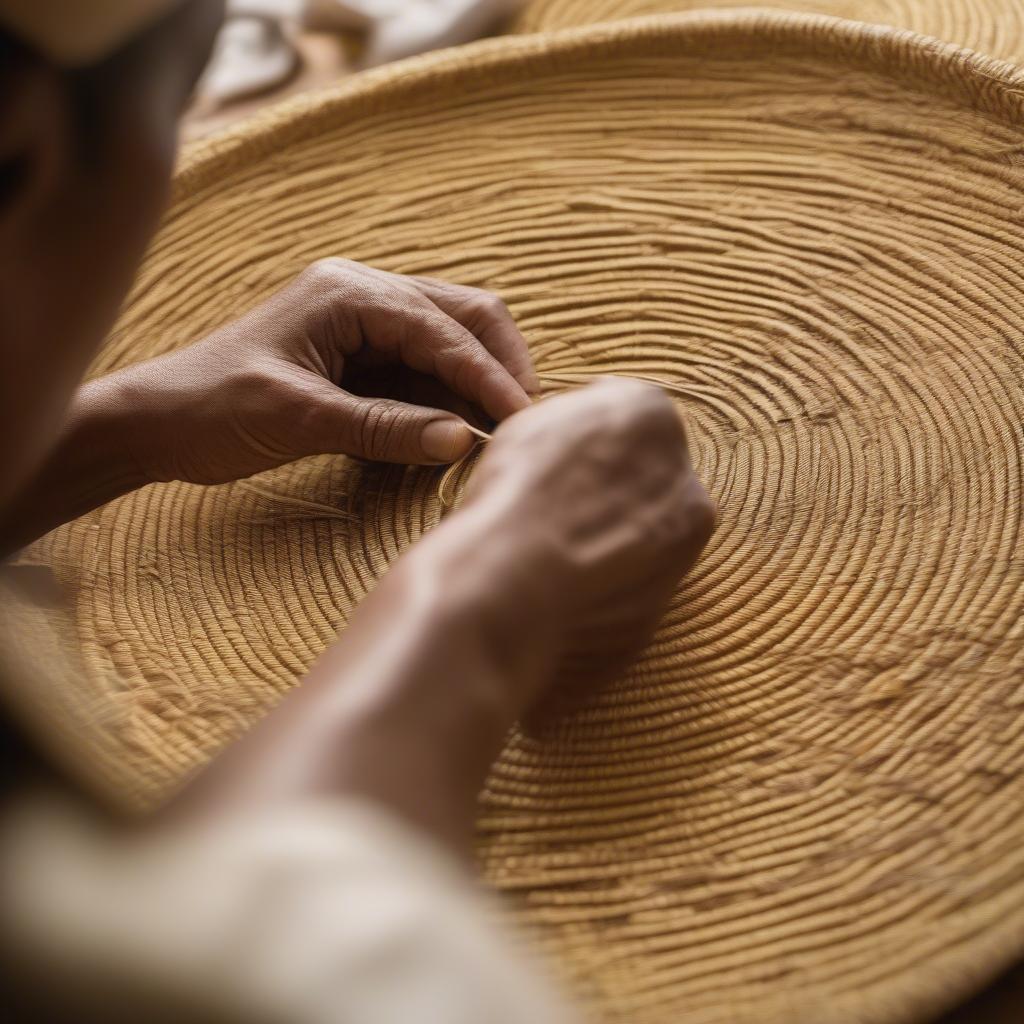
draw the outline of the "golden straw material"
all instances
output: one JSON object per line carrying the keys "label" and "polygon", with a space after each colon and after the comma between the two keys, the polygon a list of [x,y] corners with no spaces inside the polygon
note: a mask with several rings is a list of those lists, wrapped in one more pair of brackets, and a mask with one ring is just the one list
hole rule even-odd
{"label": "golden straw material", "polygon": [[528,32],[548,31],[645,15],[687,12],[708,9],[765,8],[796,12],[814,13],[908,29],[1010,61],[1024,61],[1024,3],[1020,0],[529,0],[512,26],[513,31]]}
{"label": "golden straw material", "polygon": [[[804,15],[748,12],[654,18],[489,42],[402,64],[295,102],[186,156],[171,208],[121,322],[95,368],[100,372],[187,343],[240,314],[325,253],[497,290],[510,304],[544,374],[627,373],[673,382],[688,422],[696,466],[719,506],[720,528],[635,670],[566,717],[512,737],[484,792],[478,846],[486,877],[606,1019],[634,1024],[901,1024],[951,1004],[1024,951],[1024,563],[1021,556],[1024,285],[1024,78],[1008,66],[902,32]],[[59,531],[29,554],[52,564],[74,598],[76,631],[91,679],[117,678],[134,711],[122,735],[126,776],[142,769],[150,798],[242,729],[292,686],[395,557],[440,518],[439,470],[387,468],[325,456],[226,487],[151,486]]]}

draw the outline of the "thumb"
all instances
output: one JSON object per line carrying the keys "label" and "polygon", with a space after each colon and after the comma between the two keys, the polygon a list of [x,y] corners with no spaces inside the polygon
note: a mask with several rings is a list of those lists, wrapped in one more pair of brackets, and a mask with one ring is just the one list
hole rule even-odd
{"label": "thumb", "polygon": [[324,400],[318,420],[318,431],[322,436],[322,451],[347,454],[375,461],[411,464],[438,464],[451,463],[468,453],[476,442],[473,433],[462,419],[448,412],[387,399],[361,397],[335,389]]}

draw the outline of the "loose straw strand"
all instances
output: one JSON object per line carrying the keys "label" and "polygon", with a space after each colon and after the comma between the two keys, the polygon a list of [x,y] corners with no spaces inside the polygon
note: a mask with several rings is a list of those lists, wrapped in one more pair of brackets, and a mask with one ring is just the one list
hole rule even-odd
{"label": "loose straw strand", "polygon": [[342,509],[321,503],[291,495],[283,494],[260,486],[249,480],[238,480],[235,485],[241,488],[270,501],[299,510],[331,518],[351,521],[356,517]]}

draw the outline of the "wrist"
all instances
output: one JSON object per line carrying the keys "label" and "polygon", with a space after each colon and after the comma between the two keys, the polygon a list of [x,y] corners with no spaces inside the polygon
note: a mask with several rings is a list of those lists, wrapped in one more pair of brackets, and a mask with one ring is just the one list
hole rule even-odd
{"label": "wrist", "polygon": [[529,709],[556,669],[560,655],[559,610],[554,595],[558,588],[552,584],[552,563],[539,544],[529,544],[523,530],[510,523],[500,507],[482,502],[462,509],[432,531],[402,558],[409,570],[422,578],[438,580],[435,607],[453,623],[468,629],[478,638],[484,658],[499,668],[508,702],[505,711],[509,724]]}
{"label": "wrist", "polygon": [[7,509],[0,527],[0,542],[4,552],[14,551],[62,524],[78,517],[148,482],[133,458],[126,441],[133,431],[132,423],[100,380],[81,387],[72,400],[52,450],[33,480]]}
{"label": "wrist", "polygon": [[136,445],[140,431],[139,418],[130,402],[125,401],[115,375],[92,381],[81,386],[70,408],[62,445],[75,450],[78,455],[84,455],[94,479],[106,490],[123,494],[152,482],[139,460]]}
{"label": "wrist", "polygon": [[[314,667],[307,685],[338,689],[338,720],[347,720],[350,729],[372,731],[404,745],[421,744],[432,749],[434,757],[455,763],[459,776],[483,775],[522,708],[521,692],[528,687],[529,662],[509,652],[509,624],[486,587],[480,586],[447,551],[427,539],[403,557],[364,604],[339,643]],[[336,687],[343,673],[344,684]],[[464,547],[461,562],[467,561]]]}
{"label": "wrist", "polygon": [[345,772],[369,785],[369,794],[457,847],[468,848],[480,789],[514,722],[532,705],[556,667],[557,657],[546,617],[516,584],[517,571],[535,572],[536,566],[501,564],[486,553],[502,549],[487,518],[466,512],[452,529],[438,529],[404,556],[366,604],[367,619],[351,623],[348,641],[379,612],[387,617],[386,635],[365,631],[368,661],[384,671],[371,670],[361,686],[358,672],[347,674],[341,733]]}
{"label": "wrist", "polygon": [[180,431],[187,418],[173,386],[168,388],[166,381],[174,376],[169,374],[160,375],[152,372],[151,362],[127,367],[84,385],[80,391],[79,404],[94,423],[96,431],[104,433],[106,446],[116,453],[119,463],[139,486],[174,479],[167,471],[166,464],[176,431]]}

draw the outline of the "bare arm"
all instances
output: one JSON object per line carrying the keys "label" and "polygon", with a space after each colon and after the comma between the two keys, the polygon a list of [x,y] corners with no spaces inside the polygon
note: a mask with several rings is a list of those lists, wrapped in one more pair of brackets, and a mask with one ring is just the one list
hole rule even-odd
{"label": "bare arm", "polygon": [[0,559],[55,528],[149,482],[132,457],[128,442],[129,434],[133,427],[131,410],[122,404],[109,378],[85,385],[80,389],[66,417],[53,450],[31,483],[5,511],[0,519]]}
{"label": "bare arm", "polygon": [[503,657],[499,644],[490,641],[487,618],[498,613],[485,586],[451,584],[461,562],[456,548],[434,543],[401,562],[363,606],[342,639],[322,657],[298,691],[271,714],[250,736],[226,753],[183,794],[179,810],[219,809],[288,801],[311,795],[356,795],[387,807],[450,847],[464,850],[469,838],[477,793],[516,713],[514,694],[526,688],[525,665]]}
{"label": "bare arm", "polygon": [[477,469],[467,503],[399,560],[300,688],[185,789],[171,812],[189,817],[328,794],[366,798],[402,816],[460,855],[468,855],[477,795],[511,725],[574,666],[593,684],[621,668],[645,644],[678,580],[694,562],[713,528],[712,507],[690,467],[681,424],[671,403],[653,389],[617,382],[545,402],[503,425]]}

